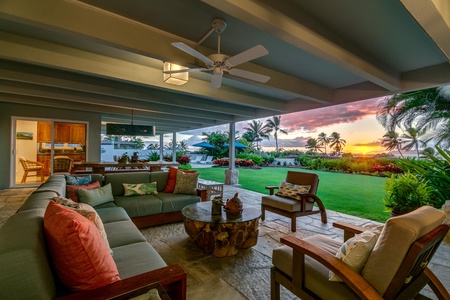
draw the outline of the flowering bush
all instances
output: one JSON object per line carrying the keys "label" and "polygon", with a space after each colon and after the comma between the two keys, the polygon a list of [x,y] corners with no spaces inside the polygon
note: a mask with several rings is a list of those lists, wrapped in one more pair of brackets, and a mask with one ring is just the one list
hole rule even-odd
{"label": "flowering bush", "polygon": [[390,165],[372,165],[370,169],[370,172],[373,173],[383,173],[387,172],[395,174],[402,174],[403,172],[400,168],[392,164],[388,164]]}
{"label": "flowering bush", "polygon": [[180,163],[181,165],[185,165],[189,163],[190,163],[190,158],[189,156],[181,155],[179,157],[178,155],[177,162]]}
{"label": "flowering bush", "polygon": [[[245,160],[247,159],[236,159],[235,162],[235,166],[238,167],[252,167],[256,164],[251,159]],[[216,165],[221,166],[229,166],[229,159],[227,158],[222,158],[218,159],[216,159],[212,162]]]}

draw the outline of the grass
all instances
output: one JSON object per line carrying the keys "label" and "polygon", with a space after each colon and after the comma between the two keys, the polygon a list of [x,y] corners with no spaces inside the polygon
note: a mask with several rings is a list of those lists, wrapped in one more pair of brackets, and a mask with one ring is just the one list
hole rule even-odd
{"label": "grass", "polygon": [[[389,213],[384,211],[385,209],[382,200],[385,194],[384,189],[385,178],[371,176],[315,171],[319,176],[320,182],[317,194],[324,204],[327,209],[381,222],[385,222],[389,217]],[[239,182],[243,188],[257,192],[268,194],[264,186],[273,185],[279,185],[281,181],[285,179],[286,174],[288,170],[297,170],[290,168],[263,168],[258,170],[252,169],[243,169],[239,168]],[[200,178],[221,182],[224,182],[225,176],[225,168],[199,168]],[[307,170],[300,170],[302,171],[311,172]]]}

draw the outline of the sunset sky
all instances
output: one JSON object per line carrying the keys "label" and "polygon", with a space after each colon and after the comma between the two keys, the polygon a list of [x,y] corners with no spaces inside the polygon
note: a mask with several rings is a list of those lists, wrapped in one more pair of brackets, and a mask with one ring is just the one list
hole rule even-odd
{"label": "sunset sky", "polygon": [[[279,135],[279,147],[286,149],[294,149],[305,150],[304,146],[309,138],[317,138],[319,133],[325,132],[328,136],[335,131],[341,134],[341,138],[347,141],[344,152],[350,152],[354,154],[372,154],[386,152],[381,146],[380,141],[385,132],[383,128],[376,119],[376,111],[378,104],[383,98],[376,98],[367,100],[307,111],[282,115],[281,120],[281,127],[288,131],[288,135]],[[179,133],[177,136],[177,141],[185,140],[189,146],[203,140],[202,132],[224,131],[228,131],[228,125],[211,127]],[[270,141],[264,140],[262,144],[264,150],[271,151],[275,149],[275,142],[272,136]],[[240,122],[236,124],[236,130],[242,135],[246,130],[242,129],[247,126],[247,122]],[[258,120],[265,122],[266,118]]]}

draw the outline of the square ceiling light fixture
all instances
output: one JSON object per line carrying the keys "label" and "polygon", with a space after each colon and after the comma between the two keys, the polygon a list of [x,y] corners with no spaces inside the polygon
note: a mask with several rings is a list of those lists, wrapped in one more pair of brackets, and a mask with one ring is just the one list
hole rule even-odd
{"label": "square ceiling light fixture", "polygon": [[[163,68],[164,73],[163,73],[164,82],[175,85],[183,85],[188,82],[189,78],[189,73],[187,72],[177,72],[175,71],[186,70],[190,69],[173,63],[168,62],[164,62],[164,70]],[[174,72],[176,73],[165,73],[166,72]]]}

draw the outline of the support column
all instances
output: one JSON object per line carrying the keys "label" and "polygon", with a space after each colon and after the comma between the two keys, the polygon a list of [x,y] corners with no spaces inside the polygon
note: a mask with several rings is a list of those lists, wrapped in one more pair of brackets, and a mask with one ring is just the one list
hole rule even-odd
{"label": "support column", "polygon": [[164,135],[162,134],[160,134],[160,161],[163,161],[164,152],[163,145],[164,139]]}
{"label": "support column", "polygon": [[240,186],[239,183],[239,171],[235,169],[235,124],[233,121],[229,126],[229,166],[228,170],[225,171],[225,184],[230,185],[236,186]]}
{"label": "support column", "polygon": [[173,136],[172,141],[173,145],[172,146],[172,162],[176,163],[176,147],[177,143],[176,138],[176,132],[173,132]]}

